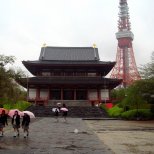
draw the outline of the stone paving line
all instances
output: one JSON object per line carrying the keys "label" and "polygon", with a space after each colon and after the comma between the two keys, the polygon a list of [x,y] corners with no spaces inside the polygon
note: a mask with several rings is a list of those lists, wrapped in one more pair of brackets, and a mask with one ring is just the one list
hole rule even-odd
{"label": "stone paving line", "polygon": [[[13,132],[12,128],[8,127],[5,133],[5,136],[0,138],[0,154],[113,154],[112,150],[105,145],[99,139],[96,134],[92,132],[87,125],[82,119],[78,118],[68,118],[66,123],[63,119],[58,119],[61,121],[57,122],[56,122],[54,118],[37,118],[31,123],[30,128],[30,136],[24,140],[22,132],[19,137],[13,138]],[[74,129],[78,129],[79,133],[74,133]]]}
{"label": "stone paving line", "polygon": [[99,138],[106,146],[110,147],[115,154],[154,154],[154,121],[131,121],[113,120],[89,120],[85,121],[91,130],[96,133],[96,134]]}

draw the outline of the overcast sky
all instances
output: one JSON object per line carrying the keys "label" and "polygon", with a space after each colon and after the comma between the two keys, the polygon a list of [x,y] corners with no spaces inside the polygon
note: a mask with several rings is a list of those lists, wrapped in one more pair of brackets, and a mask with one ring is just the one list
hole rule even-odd
{"label": "overcast sky", "polygon": [[[43,43],[47,43],[47,46],[79,46],[90,47],[95,43],[98,48],[101,61],[114,61],[116,56],[117,48],[117,42],[115,34],[118,31],[117,24],[119,9],[119,0],[0,0],[0,54],[13,55],[17,58],[16,66],[17,65],[23,68],[21,61],[26,60],[38,60],[40,52]],[[137,66],[149,62],[152,51],[154,51],[154,15],[153,11],[154,5],[154,0],[128,0],[129,11],[130,15],[131,28],[134,35],[133,45]]]}

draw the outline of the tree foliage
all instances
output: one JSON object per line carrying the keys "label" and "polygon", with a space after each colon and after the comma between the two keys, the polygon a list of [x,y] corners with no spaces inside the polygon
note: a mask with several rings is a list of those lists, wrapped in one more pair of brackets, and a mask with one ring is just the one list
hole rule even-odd
{"label": "tree foliage", "polygon": [[139,68],[140,70],[140,74],[143,79],[147,79],[154,78],[154,52],[153,50],[151,57],[151,62],[147,63],[148,64],[143,65]]}
{"label": "tree foliage", "polygon": [[15,57],[11,56],[8,56],[0,55],[0,99],[8,99],[12,101],[16,101],[22,97],[26,96],[25,95],[25,93],[16,82],[15,80],[23,76],[24,74],[22,70],[18,69],[16,70],[5,67],[9,64],[13,64],[15,61]]}

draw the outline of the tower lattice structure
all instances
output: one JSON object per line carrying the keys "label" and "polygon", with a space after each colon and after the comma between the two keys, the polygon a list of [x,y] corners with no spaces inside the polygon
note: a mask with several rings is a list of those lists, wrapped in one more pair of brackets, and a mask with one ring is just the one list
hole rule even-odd
{"label": "tower lattice structure", "polygon": [[114,78],[123,79],[122,85],[124,86],[122,87],[126,87],[132,84],[135,80],[139,80],[140,78],[139,72],[138,72],[136,64],[134,55],[132,42],[134,38],[134,36],[132,32],[131,31],[131,24],[129,20],[129,10],[127,2],[127,0],[120,0],[119,4],[119,8],[120,12],[119,13],[118,28],[118,32],[116,33],[116,37],[118,41],[117,51],[116,60],[116,64],[113,69],[111,74],[111,78]]}

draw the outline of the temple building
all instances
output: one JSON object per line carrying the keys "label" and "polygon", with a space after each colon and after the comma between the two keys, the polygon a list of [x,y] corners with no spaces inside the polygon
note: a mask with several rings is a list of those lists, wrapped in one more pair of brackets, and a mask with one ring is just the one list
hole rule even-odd
{"label": "temple building", "polygon": [[72,104],[77,102],[81,104],[86,102],[86,103],[94,105],[95,104],[105,102],[110,102],[110,91],[117,86],[122,82],[122,80],[116,79],[107,78],[105,77],[111,70],[114,66],[116,62],[108,62],[100,61],[99,57],[98,48],[94,47],[55,47],[45,46],[41,48],[41,52],[38,60],[30,61],[22,61],[23,64],[27,69],[34,77],[24,78],[20,79],[19,82],[23,87],[27,88],[28,96],[28,101],[32,102],[37,105],[49,105],[54,102],[71,102],[71,106]]}

